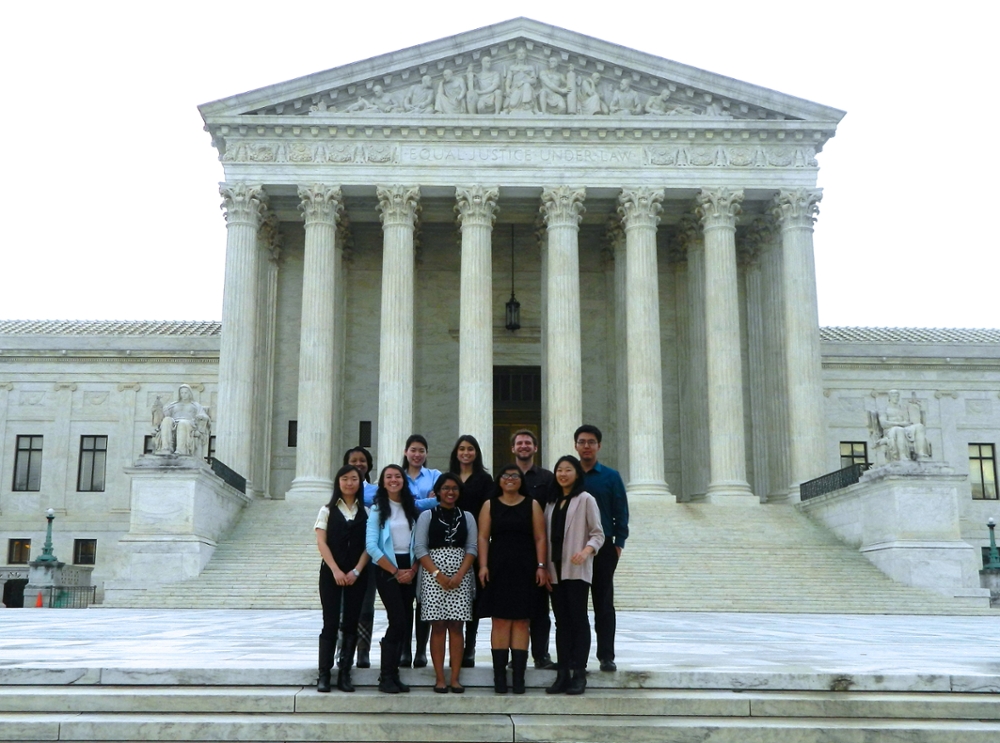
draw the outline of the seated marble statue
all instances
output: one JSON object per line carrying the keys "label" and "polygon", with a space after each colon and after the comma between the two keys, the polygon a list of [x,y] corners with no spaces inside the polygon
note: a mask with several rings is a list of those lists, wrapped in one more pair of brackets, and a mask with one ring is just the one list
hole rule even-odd
{"label": "seated marble statue", "polygon": [[644,112],[638,93],[631,89],[631,82],[627,79],[622,79],[619,84],[619,88],[613,93],[609,106],[609,112],[613,115],[637,115]]}
{"label": "seated marble statue", "polygon": [[471,64],[467,70],[467,105],[469,113],[486,114],[492,113],[498,115],[501,110],[503,99],[503,77],[500,72],[493,69],[491,58],[484,55],[481,61],[481,72],[476,75]]}
{"label": "seated marble statue", "polygon": [[877,413],[872,422],[876,429],[872,434],[878,439],[874,442],[876,448],[884,447],[886,461],[923,461],[931,459],[930,446],[926,437],[926,429],[923,419],[923,412],[918,401],[914,398],[903,405],[900,401],[900,394],[898,390],[890,390],[888,403],[885,410]]}
{"label": "seated marble statue", "polygon": [[599,90],[601,79],[600,73],[594,72],[588,77],[583,77],[580,83],[580,90],[578,96],[578,100],[577,111],[582,115],[591,115],[608,114],[608,109],[607,104],[601,99]]}
{"label": "seated marble statue", "polygon": [[356,102],[345,108],[345,113],[364,112],[370,112],[391,113],[396,111],[400,108],[390,94],[384,92],[384,88],[377,83],[372,89],[373,95],[371,101],[360,96]]}
{"label": "seated marble statue", "polygon": [[534,66],[528,63],[525,49],[519,48],[515,55],[515,62],[508,67],[504,84],[505,102],[503,110],[506,113],[535,113],[535,87],[538,77]]}
{"label": "seated marble statue", "polygon": [[[567,98],[571,92],[571,88],[567,82],[567,77],[558,72],[558,59],[554,56],[549,58],[546,68],[539,73],[539,80],[541,88],[538,94],[538,109],[541,114],[564,114],[568,111]],[[572,110],[575,114],[575,104]]]}
{"label": "seated marble statue", "polygon": [[445,114],[462,114],[466,112],[466,98],[467,90],[465,80],[460,76],[454,76],[452,69],[445,69],[441,80],[438,85],[434,106],[435,112]]}
{"label": "seated marble statue", "polygon": [[210,432],[210,419],[207,409],[194,400],[192,388],[185,383],[179,387],[177,399],[163,407],[158,396],[153,407],[153,435],[154,453],[160,455],[176,454],[186,456],[198,456],[208,439]]}
{"label": "seated marble statue", "polygon": [[697,114],[695,109],[689,106],[674,104],[668,102],[672,93],[668,90],[663,90],[658,95],[652,96],[648,99],[644,107],[645,113],[656,116],[689,115]]}
{"label": "seated marble statue", "polygon": [[434,113],[435,92],[430,75],[423,75],[421,82],[414,85],[409,89],[403,102],[403,108],[406,112],[413,113]]}

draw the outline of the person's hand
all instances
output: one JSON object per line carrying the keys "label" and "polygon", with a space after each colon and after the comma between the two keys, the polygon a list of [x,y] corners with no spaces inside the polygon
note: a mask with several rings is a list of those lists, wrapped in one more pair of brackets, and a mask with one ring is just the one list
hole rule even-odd
{"label": "person's hand", "polygon": [[623,549],[622,547],[618,547],[616,546],[617,555],[620,560],[621,554],[622,556]]}
{"label": "person's hand", "polygon": [[550,579],[548,570],[543,567],[536,568],[536,584],[541,587],[550,588]]}
{"label": "person's hand", "polygon": [[412,583],[414,576],[414,570],[412,569],[399,570],[396,574],[396,579],[399,584],[406,585]]}
{"label": "person's hand", "polygon": [[445,587],[448,590],[454,590],[460,586],[464,577],[457,574],[450,577],[448,583]]}
{"label": "person's hand", "polygon": [[345,583],[341,585],[350,586],[356,582],[357,578],[353,570],[344,574],[345,578]]}
{"label": "person's hand", "polygon": [[334,569],[333,572],[335,583],[339,586],[343,586],[348,585],[346,575],[338,569]]}
{"label": "person's hand", "polygon": [[450,589],[450,578],[443,571],[438,573],[435,579],[439,586],[446,590]]}
{"label": "person's hand", "polygon": [[489,572],[488,567],[484,566],[479,569],[479,580],[484,589],[489,580]]}
{"label": "person's hand", "polygon": [[585,549],[578,552],[571,557],[572,564],[577,565],[582,565],[591,554]]}

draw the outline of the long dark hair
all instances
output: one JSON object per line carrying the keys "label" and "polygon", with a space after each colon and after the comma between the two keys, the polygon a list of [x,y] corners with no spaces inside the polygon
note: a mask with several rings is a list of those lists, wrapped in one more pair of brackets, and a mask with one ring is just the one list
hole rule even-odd
{"label": "long dark hair", "polygon": [[405,452],[413,443],[419,443],[423,445],[425,449],[429,452],[429,447],[426,438],[419,434],[411,434],[406,440],[404,447],[404,455],[401,463],[402,467],[407,468],[409,465]]}
{"label": "long dark hair", "polygon": [[[571,455],[564,455],[558,459],[553,468],[553,474],[562,462],[566,462],[572,465],[576,472],[576,477],[568,497],[572,498],[578,495],[585,490],[585,473],[578,458]],[[562,491],[562,487],[554,477],[550,497],[551,502],[556,502],[561,498],[565,497]]]}
{"label": "long dark hair", "polygon": [[335,507],[338,500],[342,497],[342,493],[339,481],[342,476],[352,471],[358,474],[359,480],[359,489],[355,496],[356,502],[363,503],[363,484],[364,480],[361,476],[360,470],[352,465],[345,465],[338,470],[333,480],[333,490],[331,498],[327,506],[331,513]]}
{"label": "long dark hair", "polygon": [[477,440],[474,436],[466,434],[459,437],[455,444],[450,456],[449,468],[452,473],[461,473],[461,464],[458,459],[458,447],[464,442],[472,445],[475,450],[476,455],[472,463],[472,469],[475,474],[485,470],[481,448]]}
{"label": "long dark hair", "polygon": [[401,505],[411,527],[416,520],[418,515],[412,494],[409,488],[405,472],[401,466],[393,464],[389,464],[381,470],[378,481],[378,488],[372,504],[378,508],[380,529],[384,525],[390,513],[390,501],[388,493],[384,485],[384,475],[387,470],[393,469],[399,472],[402,477],[403,485],[400,495]]}
{"label": "long dark hair", "polygon": [[353,453],[360,452],[365,456],[367,463],[367,470],[362,479],[363,482],[370,482],[370,478],[373,467],[373,459],[371,454],[364,446],[356,446],[346,451],[343,458],[343,464],[348,465],[350,457]]}
{"label": "long dark hair", "polygon": [[503,492],[500,483],[501,477],[508,472],[513,472],[517,474],[520,479],[520,486],[517,492],[526,497],[530,497],[526,490],[524,475],[516,464],[511,463],[503,467],[496,475],[494,479],[495,485],[495,497],[499,497]]}

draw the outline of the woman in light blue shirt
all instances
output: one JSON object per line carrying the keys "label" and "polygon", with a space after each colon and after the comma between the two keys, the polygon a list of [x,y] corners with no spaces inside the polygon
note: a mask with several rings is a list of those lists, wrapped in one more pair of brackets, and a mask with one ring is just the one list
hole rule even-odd
{"label": "woman in light blue shirt", "polygon": [[[402,465],[404,469],[409,489],[413,496],[418,511],[430,510],[438,505],[438,500],[433,495],[433,488],[441,474],[438,470],[425,467],[428,450],[427,440],[421,435],[413,433],[406,441]],[[415,619],[416,629],[416,652],[411,657],[412,622],[404,640],[400,662],[401,666],[408,667],[412,664],[414,668],[421,668],[427,665],[426,649],[431,626],[420,618],[418,602]]]}

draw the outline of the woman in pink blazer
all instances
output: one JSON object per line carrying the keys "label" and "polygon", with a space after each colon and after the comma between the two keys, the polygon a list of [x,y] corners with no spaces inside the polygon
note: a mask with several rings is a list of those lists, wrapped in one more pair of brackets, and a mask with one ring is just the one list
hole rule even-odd
{"label": "woman in pink blazer", "polygon": [[548,545],[548,570],[551,584],[553,613],[556,621],[556,645],[558,657],[558,674],[555,683],[546,689],[547,693],[583,694],[586,686],[586,667],[591,645],[591,633],[587,608],[588,595],[593,576],[593,558],[605,541],[599,510],[595,498],[583,490],[585,474],[577,457],[566,455],[558,460],[554,469],[555,479],[554,491],[545,510]]}

